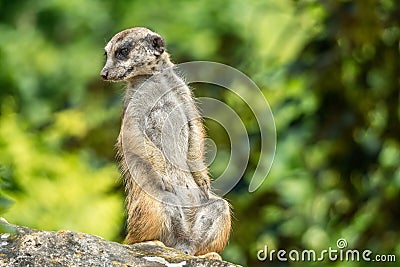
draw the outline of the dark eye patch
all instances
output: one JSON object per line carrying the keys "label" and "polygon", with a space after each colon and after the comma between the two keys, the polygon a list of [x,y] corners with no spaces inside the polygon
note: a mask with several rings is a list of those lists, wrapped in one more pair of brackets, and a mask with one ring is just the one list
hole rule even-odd
{"label": "dark eye patch", "polygon": [[120,60],[124,60],[128,59],[129,54],[132,48],[132,46],[128,44],[125,44],[118,48],[115,52],[115,57]]}

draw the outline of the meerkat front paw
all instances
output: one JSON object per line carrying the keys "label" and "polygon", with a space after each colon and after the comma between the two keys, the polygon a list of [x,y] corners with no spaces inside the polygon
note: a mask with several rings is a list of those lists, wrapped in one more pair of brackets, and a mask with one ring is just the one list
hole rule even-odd
{"label": "meerkat front paw", "polygon": [[175,194],[176,194],[176,192],[174,188],[172,183],[168,181],[166,181],[163,177],[161,178],[162,184],[162,190],[165,191]]}
{"label": "meerkat front paw", "polygon": [[205,186],[200,186],[201,192],[201,196],[204,198],[202,199],[209,200],[209,193],[211,189],[210,190],[210,185],[203,185]]}
{"label": "meerkat front paw", "polygon": [[194,175],[195,181],[197,185],[198,185],[201,191],[201,195],[204,199],[208,200],[209,198],[209,194],[211,190],[210,181],[208,177],[207,175],[207,177],[196,175]]}
{"label": "meerkat front paw", "polygon": [[220,260],[222,261],[222,258],[218,253],[214,252],[211,252],[207,253],[203,255],[197,256],[201,258],[213,259]]}

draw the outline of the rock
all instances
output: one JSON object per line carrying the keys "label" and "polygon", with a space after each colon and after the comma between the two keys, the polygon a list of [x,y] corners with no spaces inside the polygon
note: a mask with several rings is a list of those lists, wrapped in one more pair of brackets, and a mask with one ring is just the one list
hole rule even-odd
{"label": "rock", "polygon": [[83,233],[64,230],[56,232],[35,230],[26,227],[16,226],[9,224],[3,219],[0,223],[5,224],[7,229],[11,228],[15,229],[14,233],[0,233],[0,266],[14,267],[35,267],[44,266],[48,267],[75,266],[99,266],[104,267],[119,266],[123,267],[144,266],[184,267],[189,266],[213,266],[218,267],[239,266],[228,262],[211,259],[207,259],[186,255],[177,250],[171,248],[141,243],[130,245],[121,244],[105,240],[99,237]]}

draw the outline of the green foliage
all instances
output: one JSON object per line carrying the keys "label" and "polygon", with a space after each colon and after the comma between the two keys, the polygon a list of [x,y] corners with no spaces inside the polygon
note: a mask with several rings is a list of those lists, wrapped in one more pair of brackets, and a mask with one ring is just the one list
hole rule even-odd
{"label": "green foliage", "polygon": [[17,233],[17,229],[12,226],[11,226],[4,221],[1,221],[0,219],[0,233],[16,234]]}
{"label": "green foliage", "polygon": [[3,189],[7,183],[6,177],[7,175],[7,171],[1,164],[0,167],[0,208],[0,214],[4,213],[12,204],[14,202],[4,194]]}
{"label": "green foliage", "polygon": [[[119,128],[121,86],[103,83],[99,78],[105,42],[120,30],[134,26],[146,26],[164,35],[174,61],[207,60],[224,63],[243,71],[258,84],[273,110],[278,134],[277,152],[271,172],[260,189],[250,195],[247,188],[258,159],[259,131],[251,111],[237,98],[226,91],[206,86],[198,86],[194,93],[222,99],[238,112],[250,134],[251,158],[243,179],[227,197],[233,205],[234,218],[232,239],[223,256],[228,260],[251,266],[266,266],[257,260],[257,251],[267,245],[272,249],[325,249],[335,247],[337,238],[345,238],[351,248],[369,249],[382,254],[400,254],[399,208],[400,194],[400,138],[399,53],[400,27],[398,19],[400,5],[392,0],[315,1],[305,0],[198,1],[50,0],[34,1],[0,1],[0,212],[12,223],[53,230],[65,228],[96,234],[120,241],[123,224],[123,198],[114,157],[113,147]],[[210,169],[213,174],[222,173],[229,154],[229,140],[218,124],[207,121],[208,134],[217,142],[218,154]],[[348,262],[325,262],[318,265],[349,266]],[[353,262],[351,266],[365,266],[364,262]],[[289,262],[281,266],[298,266]]]}

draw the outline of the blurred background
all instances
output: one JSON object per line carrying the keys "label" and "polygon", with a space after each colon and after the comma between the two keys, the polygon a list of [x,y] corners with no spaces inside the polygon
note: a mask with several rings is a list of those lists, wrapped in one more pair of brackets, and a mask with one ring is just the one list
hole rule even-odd
{"label": "blurred background", "polygon": [[[277,129],[277,147],[275,159],[268,177],[257,191],[249,193],[247,189],[259,156],[259,130],[250,109],[226,90],[207,86],[195,86],[194,93],[198,96],[210,96],[223,100],[236,110],[247,127],[252,149],[250,161],[242,180],[226,197],[232,203],[234,215],[232,236],[223,256],[226,260],[249,266],[268,266],[257,259],[257,251],[268,245],[268,249],[335,249],[337,239],[346,238],[349,248],[370,249],[376,254],[395,254],[400,261],[400,29],[400,3],[395,0],[320,0],[181,1],[121,0],[108,1],[104,0],[0,0],[0,215],[12,223],[40,229],[52,230],[67,229],[95,234],[111,240],[122,241],[124,233],[123,193],[113,147],[119,131],[123,84],[104,83],[98,76],[104,62],[103,49],[107,41],[118,31],[135,26],[145,26],[163,35],[174,62],[200,60],[217,61],[239,69],[257,83],[271,106]],[[223,169],[229,154],[229,140],[219,124],[206,120],[208,133],[217,144],[218,154],[211,166],[211,174],[216,175]],[[327,262],[319,262],[317,266],[370,266],[364,262]],[[270,266],[308,266],[312,263],[274,262]],[[387,263],[380,266],[393,266]]]}

